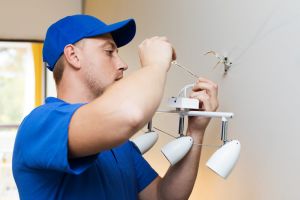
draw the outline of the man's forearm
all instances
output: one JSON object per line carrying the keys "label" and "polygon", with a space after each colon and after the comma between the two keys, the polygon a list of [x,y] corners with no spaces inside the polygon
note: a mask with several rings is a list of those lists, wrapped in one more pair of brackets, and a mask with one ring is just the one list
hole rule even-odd
{"label": "man's forearm", "polygon": [[[159,199],[182,199],[188,199],[192,191],[197,175],[199,165],[201,150],[201,146],[197,145],[193,145],[189,153],[178,163],[174,166],[170,168],[164,178],[159,181],[158,186],[158,195]],[[218,91],[218,85],[209,80],[204,78],[199,78],[192,89],[190,96],[192,98],[198,99],[201,103],[199,109],[206,111],[216,111],[218,106],[218,101],[217,97]],[[187,135],[189,135],[193,138],[194,142],[201,144],[203,140],[204,132],[211,118],[195,117],[189,117],[188,129]]]}
{"label": "man's forearm", "polygon": [[[159,66],[147,66],[149,67],[144,67],[138,70],[128,77],[124,79],[113,85],[104,93],[102,97],[102,102],[107,97],[107,103],[111,104],[113,101],[115,105],[119,105],[118,110],[122,112],[123,110],[123,118],[128,117],[135,116],[135,112],[138,112],[137,115],[138,120],[136,120],[138,128],[144,125],[153,115],[157,109],[161,101],[163,94],[166,80],[167,72],[163,67]],[[120,109],[120,104],[122,106]]]}
{"label": "man's forearm", "polygon": [[[69,130],[69,141],[70,157],[81,157],[95,154],[104,150],[112,148],[119,145],[130,138],[135,133],[150,119],[159,105],[163,92],[167,72],[157,66],[148,66],[137,71],[127,78],[121,80],[114,84],[98,98],[90,103],[83,106],[73,115]],[[107,134],[109,130],[113,134]]]}
{"label": "man's forearm", "polygon": [[[169,168],[166,174],[161,180],[158,186],[158,199],[165,200],[169,200],[167,199],[174,200],[183,200],[188,199],[193,189],[194,184],[197,176],[200,158],[201,150],[201,146],[193,145],[191,149],[187,155],[179,162],[175,165]],[[192,134],[189,133],[187,134],[193,137],[195,143],[202,143],[203,137],[203,133]]]}

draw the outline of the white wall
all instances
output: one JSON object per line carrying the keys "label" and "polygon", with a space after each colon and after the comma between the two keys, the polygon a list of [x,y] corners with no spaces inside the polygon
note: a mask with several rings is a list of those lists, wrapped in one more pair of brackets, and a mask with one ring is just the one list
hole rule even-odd
{"label": "white wall", "polygon": [[[176,0],[155,0],[149,1],[133,0],[129,1],[121,0],[102,1],[98,0],[86,1],[85,13],[94,15],[110,23],[126,18],[132,17],[136,19],[137,25],[137,35],[131,45],[120,49],[121,54],[131,68],[129,73],[138,68],[137,45],[146,37],[157,35],[167,35],[176,48],[179,62],[198,74],[209,78],[219,84],[220,111],[230,111],[235,113],[235,118],[229,122],[229,137],[239,139],[242,145],[241,157],[235,169],[226,181],[221,179],[205,167],[205,163],[215,149],[209,148],[203,149],[197,181],[190,199],[217,200],[221,199],[232,200],[295,200],[300,199],[299,189],[300,175],[300,154],[298,142],[300,141],[299,117],[300,109],[300,53],[300,12],[300,2],[296,0],[277,1],[273,0],[257,0],[247,1],[229,0],[225,1],[209,0],[190,0],[186,1]],[[171,68],[169,75],[164,99],[176,95],[183,85],[192,82],[192,78],[179,69]],[[162,176],[166,171],[169,165],[160,152],[160,147],[171,139],[161,134],[159,142],[145,157]],[[227,76],[223,77],[223,70],[221,64],[213,71],[212,66],[218,61],[212,56],[201,56],[207,50],[215,50],[221,53],[228,53],[234,64]],[[155,115],[154,125],[166,131],[173,132],[177,130],[177,118],[165,115]],[[213,120],[207,131],[205,138],[205,144],[219,144],[219,120]],[[166,108],[164,100],[160,108]]]}
{"label": "white wall", "polygon": [[67,15],[82,13],[82,0],[28,0],[24,1],[20,0],[1,0],[0,5],[0,39],[11,39],[34,40],[43,40],[48,27],[54,22],[63,17]]}

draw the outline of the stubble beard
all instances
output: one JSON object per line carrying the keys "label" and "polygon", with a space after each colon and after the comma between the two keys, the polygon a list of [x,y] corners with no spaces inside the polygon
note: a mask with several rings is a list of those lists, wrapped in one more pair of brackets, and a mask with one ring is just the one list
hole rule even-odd
{"label": "stubble beard", "polygon": [[86,77],[86,83],[89,90],[90,92],[91,90],[91,98],[94,99],[102,95],[102,94],[104,90],[104,89],[101,85],[101,81],[100,81],[94,77],[92,73],[88,73]]}

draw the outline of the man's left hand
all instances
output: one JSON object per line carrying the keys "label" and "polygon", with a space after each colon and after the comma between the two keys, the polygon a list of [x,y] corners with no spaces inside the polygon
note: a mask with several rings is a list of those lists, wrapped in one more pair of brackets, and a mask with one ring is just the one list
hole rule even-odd
{"label": "man's left hand", "polygon": [[[199,78],[196,82],[194,86],[190,95],[190,98],[194,98],[199,100],[200,102],[199,109],[202,111],[216,111],[218,107],[218,97],[217,99],[218,91],[218,85],[215,83],[207,79],[203,78]],[[189,134],[193,134],[199,132],[203,134],[210,120],[210,118],[204,117],[193,117],[189,117],[189,119],[187,133]]]}

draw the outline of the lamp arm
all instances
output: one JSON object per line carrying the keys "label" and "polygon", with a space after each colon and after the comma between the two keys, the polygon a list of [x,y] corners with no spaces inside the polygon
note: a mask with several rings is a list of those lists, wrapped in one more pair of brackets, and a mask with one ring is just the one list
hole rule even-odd
{"label": "lamp arm", "polygon": [[204,117],[219,118],[233,118],[234,114],[235,113],[227,112],[214,112],[202,111],[198,111],[180,110],[168,110],[164,111],[158,111],[155,113],[170,113],[188,116],[200,116]]}
{"label": "lamp arm", "polygon": [[222,121],[221,132],[221,139],[223,142],[223,144],[226,144],[228,140],[227,137],[228,124],[228,120],[224,117],[222,117]]}

